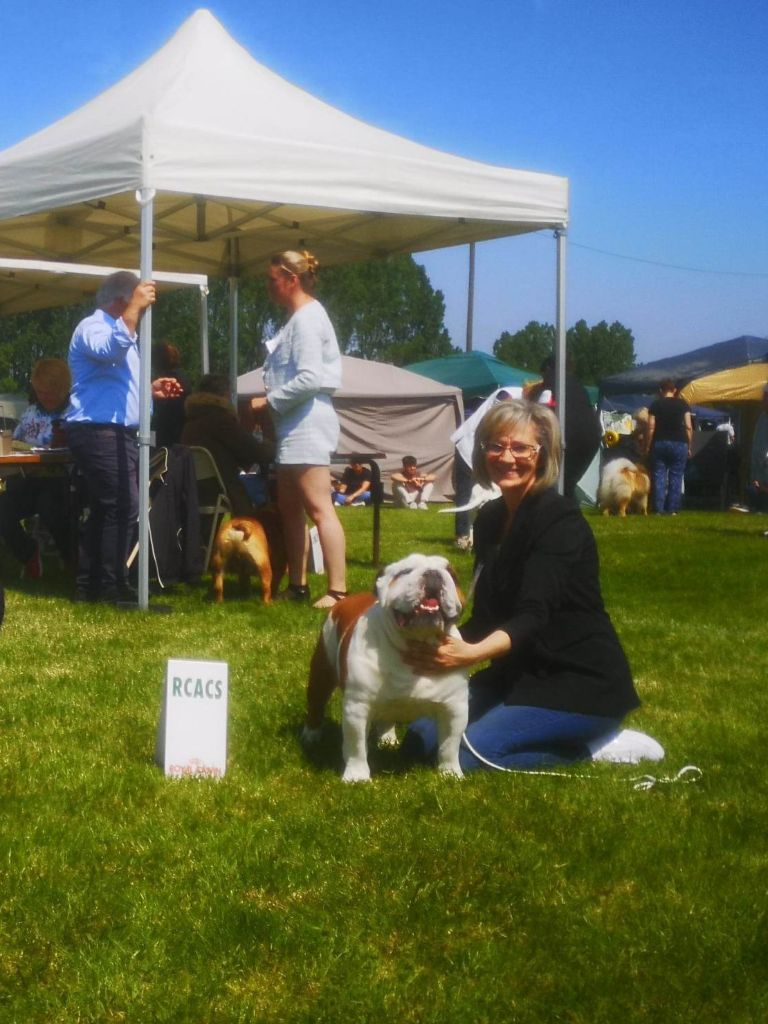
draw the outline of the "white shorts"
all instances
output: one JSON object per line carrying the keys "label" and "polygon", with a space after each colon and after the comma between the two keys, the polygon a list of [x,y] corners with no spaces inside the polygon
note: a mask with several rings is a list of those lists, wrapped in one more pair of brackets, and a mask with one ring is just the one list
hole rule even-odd
{"label": "white shorts", "polygon": [[320,394],[308,399],[281,416],[272,415],[277,437],[277,448],[276,463],[280,465],[330,465],[330,455],[337,450],[340,428],[330,395]]}

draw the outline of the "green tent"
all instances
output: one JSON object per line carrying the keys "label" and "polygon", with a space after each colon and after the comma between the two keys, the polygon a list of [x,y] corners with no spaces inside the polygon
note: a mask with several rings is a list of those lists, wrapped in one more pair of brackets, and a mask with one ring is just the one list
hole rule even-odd
{"label": "green tent", "polygon": [[541,379],[538,373],[518,369],[488,354],[480,352],[469,352],[410,364],[404,368],[439,382],[461,388],[465,403],[469,400],[480,397],[486,397],[497,389],[508,385],[521,387],[526,384]]}

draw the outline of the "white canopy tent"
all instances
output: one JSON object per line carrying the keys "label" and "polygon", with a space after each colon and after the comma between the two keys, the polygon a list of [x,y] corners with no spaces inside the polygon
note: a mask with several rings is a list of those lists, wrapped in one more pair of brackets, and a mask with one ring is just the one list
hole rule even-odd
{"label": "white canopy tent", "polygon": [[[568,217],[568,181],[561,177],[492,166],[442,153],[367,125],[310,96],[256,62],[206,10],[196,11],[164,47],[128,76],[77,111],[0,154],[0,254],[10,257],[133,265],[139,243],[142,278],[152,278],[156,268],[228,276],[233,282],[243,275],[262,272],[268,255],[285,248],[311,248],[325,264],[436,248],[551,228],[557,235],[559,345],[564,350],[565,229]],[[143,512],[148,474],[150,312],[142,326],[142,413],[139,434]],[[140,603],[146,608],[148,589],[147,523],[145,515],[140,523]],[[232,312],[236,314],[236,288],[232,288]]]}
{"label": "white canopy tent", "polygon": [[[0,316],[20,312],[85,302],[93,298],[101,279],[123,268],[33,260],[11,259],[0,257]],[[200,329],[201,363],[204,372],[208,372],[209,357],[207,300],[209,288],[207,275],[154,271],[159,293],[168,288],[197,287],[200,297]],[[136,274],[139,268],[132,268]]]}

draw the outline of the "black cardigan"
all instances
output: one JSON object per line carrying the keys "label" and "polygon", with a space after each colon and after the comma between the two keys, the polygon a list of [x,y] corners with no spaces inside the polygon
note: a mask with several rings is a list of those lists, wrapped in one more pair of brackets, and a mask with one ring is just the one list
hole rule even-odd
{"label": "black cardigan", "polygon": [[575,502],[550,489],[525,498],[506,533],[507,511],[502,498],[489,503],[479,512],[474,530],[477,576],[473,613],[461,631],[467,641],[477,641],[497,629],[507,632],[512,642],[512,652],[494,661],[484,680],[501,688],[507,704],[534,706],[609,717],[621,717],[639,705],[628,663],[603,604],[600,588],[598,556],[593,534]]}

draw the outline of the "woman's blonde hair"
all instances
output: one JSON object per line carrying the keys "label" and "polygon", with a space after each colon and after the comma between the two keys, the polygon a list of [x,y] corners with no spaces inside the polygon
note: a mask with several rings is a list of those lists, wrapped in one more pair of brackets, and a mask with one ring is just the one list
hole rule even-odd
{"label": "woman's blonde hair", "polygon": [[58,358],[45,358],[36,362],[31,373],[30,381],[32,386],[35,390],[39,387],[43,389],[52,391],[61,397],[62,403],[67,397],[71,387],[71,376],[69,367],[66,361]]}
{"label": "woman's blonde hair", "polygon": [[298,277],[304,291],[310,294],[314,293],[319,265],[317,258],[310,252],[306,250],[299,252],[289,250],[273,255],[270,260],[270,264],[279,268],[289,274],[294,274]]}
{"label": "woman's blonde hair", "polygon": [[512,435],[519,427],[532,426],[540,448],[535,481],[530,493],[535,493],[553,486],[558,479],[561,457],[561,436],[559,424],[556,417],[546,406],[524,400],[507,400],[499,403],[486,413],[476,429],[473,454],[473,468],[476,479],[485,486],[490,486],[492,480],[489,474],[484,446],[502,437]]}

